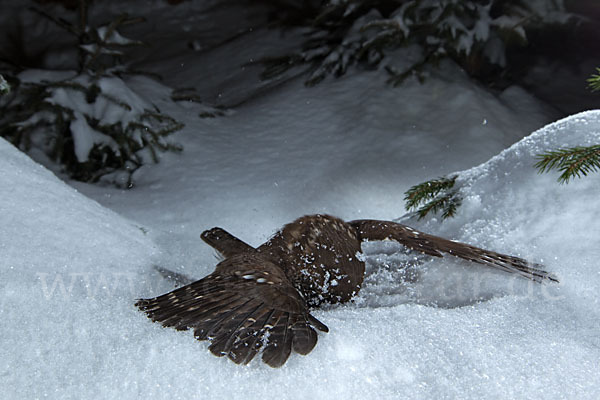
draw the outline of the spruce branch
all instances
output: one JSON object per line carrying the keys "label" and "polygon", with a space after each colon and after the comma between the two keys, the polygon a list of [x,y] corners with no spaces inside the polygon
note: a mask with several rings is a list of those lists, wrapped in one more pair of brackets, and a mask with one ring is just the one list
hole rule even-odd
{"label": "spruce branch", "polygon": [[424,218],[429,212],[435,213],[442,212],[442,219],[453,217],[462,201],[457,189],[453,190],[458,175],[449,178],[445,177],[441,177],[437,179],[421,183],[410,188],[405,194],[406,210],[410,211],[415,209],[420,219]]}
{"label": "spruce branch", "polygon": [[268,80],[280,76],[290,69],[305,62],[300,55],[290,54],[292,55],[287,55],[272,57],[264,57],[256,61],[244,64],[245,66],[259,63],[263,65],[264,69],[259,76],[263,80]]}
{"label": "spruce branch", "polygon": [[34,7],[29,7],[29,10],[56,24],[57,26],[78,37],[84,34],[85,30],[85,27],[80,27],[76,26],[70,22],[61,17],[56,17],[42,10],[38,9]]}
{"label": "spruce branch", "polygon": [[436,65],[439,63],[441,56],[437,53],[432,53],[428,54],[419,61],[416,62],[403,72],[399,72],[390,66],[386,66],[385,69],[390,76],[387,81],[387,82],[395,87],[400,86],[405,80],[411,76],[415,76],[421,84],[424,83],[425,77],[424,69],[430,64]]}
{"label": "spruce branch", "polygon": [[[423,80],[421,71],[425,65],[435,65],[438,60],[450,58],[477,79],[492,82],[502,82],[494,71],[500,68],[512,70],[512,65],[505,65],[507,52],[514,48],[528,45],[528,31],[552,26],[557,23],[550,15],[564,12],[564,5],[558,1],[550,1],[545,11],[529,5],[525,0],[447,0],[441,1],[419,0],[339,0],[335,1],[322,1],[317,8],[303,13],[313,22],[301,21],[309,31],[308,38],[295,53],[297,64],[316,64],[316,70],[306,83],[311,86],[319,82],[327,75],[339,76],[344,74],[350,65],[357,64],[374,70],[389,51],[401,47],[419,46],[425,53],[424,61],[413,65],[406,71],[392,76],[391,83],[398,85],[413,74]],[[285,72],[286,63],[277,63],[273,66],[267,65],[267,76]],[[559,25],[565,25],[576,16],[571,15]]]}
{"label": "spruce branch", "polygon": [[88,57],[83,66],[84,69],[91,69],[101,55],[106,54],[116,56],[122,55],[119,50],[111,50],[112,47],[135,46],[143,45],[143,42],[139,41],[126,40],[126,44],[118,44],[111,41],[112,37],[118,35],[118,29],[122,26],[145,21],[143,18],[130,18],[128,14],[123,13],[109,24],[98,28],[94,30],[93,41],[94,42],[92,47],[88,47],[81,43],[80,47],[91,53]]}
{"label": "spruce branch", "polygon": [[600,170],[600,145],[584,147],[580,146],[555,150],[544,153],[537,156],[538,161],[535,165],[539,173],[545,173],[555,169],[562,173],[557,180],[561,183],[568,183],[572,178],[586,176],[590,173]]}
{"label": "spruce branch", "polygon": [[596,68],[596,74],[593,74],[587,79],[588,85],[591,91],[600,91],[600,68]]}
{"label": "spruce branch", "polygon": [[441,191],[449,189],[454,186],[457,176],[450,177],[452,178],[441,177],[435,180],[427,181],[411,187],[405,194],[405,199],[407,202],[407,207],[408,209],[416,207],[419,204],[433,198],[438,195]]}
{"label": "spruce branch", "polygon": [[437,197],[425,204],[415,212],[419,215],[419,220],[424,218],[428,214],[431,212],[434,213],[442,212],[442,219],[454,217],[458,208],[461,204],[462,200],[455,191],[454,191],[442,196]]}
{"label": "spruce branch", "polygon": [[[127,188],[133,186],[133,173],[146,163],[148,154],[154,162],[159,162],[159,152],[183,150],[179,144],[167,142],[167,136],[184,127],[182,123],[163,113],[154,104],[142,111],[129,104],[127,93],[132,91],[124,81],[111,83],[119,86],[122,90],[111,93],[103,92],[101,79],[119,79],[122,74],[136,74],[121,63],[121,49],[144,43],[123,37],[117,30],[123,26],[141,22],[144,18],[136,18],[123,14],[110,23],[96,27],[89,26],[87,14],[91,0],[79,0],[78,18],[72,23],[67,20],[33,8],[34,12],[51,21],[79,38],[75,48],[79,51],[79,69],[68,79],[21,83],[16,77],[6,75],[8,82],[0,74],[0,94],[11,92],[0,101],[0,135],[24,151],[29,151],[33,146],[45,153],[49,159],[61,165],[63,171],[74,179],[91,182],[107,179],[118,185],[125,183]],[[116,111],[125,111],[130,121],[126,124],[121,121],[113,122],[110,116]],[[73,109],[73,100],[81,106]],[[85,104],[80,101],[81,95],[85,100]],[[98,99],[106,100],[99,105]]]}

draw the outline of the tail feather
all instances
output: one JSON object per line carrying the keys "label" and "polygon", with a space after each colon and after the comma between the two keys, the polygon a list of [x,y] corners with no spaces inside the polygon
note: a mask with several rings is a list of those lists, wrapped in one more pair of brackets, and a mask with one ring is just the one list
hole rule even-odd
{"label": "tail feather", "polygon": [[310,314],[307,315],[307,316],[309,324],[315,327],[319,330],[323,332],[327,332],[329,331],[328,327],[316,318]]}
{"label": "tail feather", "polygon": [[263,339],[265,331],[264,325],[270,320],[275,310],[273,309],[262,308],[259,316],[255,319],[248,319],[249,326],[237,332],[235,339],[228,354],[229,359],[239,364],[248,364],[260,350],[263,345]]}
{"label": "tail feather", "polygon": [[232,319],[245,312],[244,310],[246,306],[252,302],[252,300],[237,298],[234,302],[223,305],[221,309],[220,306],[215,307],[209,311],[199,314],[193,319],[189,317],[190,322],[188,325],[193,326],[195,330],[204,332],[203,336],[196,335],[196,338],[200,340],[213,339],[219,334],[219,329],[230,319]]}
{"label": "tail feather", "polygon": [[208,332],[208,337],[214,337],[209,348],[212,353],[220,356],[227,355],[232,343],[235,338],[235,332],[250,318],[264,305],[260,304],[257,305],[255,301],[250,300],[244,310],[239,310],[235,313],[227,318],[219,324],[215,325],[212,330]]}
{"label": "tail feather", "polygon": [[304,320],[297,320],[293,323],[291,328],[293,333],[292,346],[293,350],[298,353],[304,355],[310,353],[315,346],[317,342],[317,334],[314,329],[312,329],[307,320],[303,319]]}
{"label": "tail feather", "polygon": [[264,349],[262,356],[262,360],[270,366],[274,368],[280,367],[287,361],[292,349],[292,332],[289,325],[289,313],[284,312],[280,312],[273,320],[273,326],[269,330],[269,339]]}

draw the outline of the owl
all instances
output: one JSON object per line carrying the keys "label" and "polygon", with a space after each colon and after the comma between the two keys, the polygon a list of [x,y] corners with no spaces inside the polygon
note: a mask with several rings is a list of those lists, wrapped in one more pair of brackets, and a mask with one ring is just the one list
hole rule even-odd
{"label": "owl", "polygon": [[427,234],[395,222],[375,220],[356,220],[347,222],[332,216],[319,214],[304,216],[286,225],[266,242],[255,248],[220,228],[213,228],[202,233],[201,238],[224,257],[212,273],[201,279],[155,298],[138,300],[136,305],[154,321],[179,330],[193,330],[196,339],[210,341],[209,351],[217,356],[225,356],[237,364],[248,364],[259,352],[263,361],[271,367],[280,367],[286,362],[292,351],[306,356],[315,347],[318,337],[317,331],[328,332],[328,327],[311,314],[311,310],[321,305],[349,302],[359,291],[364,280],[365,266],[360,244],[365,241],[395,240],[410,249],[432,256],[440,257],[446,254],[522,276],[537,282],[548,281],[559,282],[553,275],[542,270],[541,266],[517,257],[502,254]]}

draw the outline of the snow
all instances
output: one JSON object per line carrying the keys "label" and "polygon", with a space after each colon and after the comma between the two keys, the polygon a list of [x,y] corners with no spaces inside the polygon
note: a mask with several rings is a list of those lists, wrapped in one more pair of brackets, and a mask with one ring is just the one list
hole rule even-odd
{"label": "snow", "polygon": [[0,95],[6,94],[10,92],[10,86],[3,76],[1,74],[0,77]]}
{"label": "snow", "polygon": [[94,145],[106,145],[112,148],[116,155],[120,153],[118,145],[111,137],[102,134],[90,127],[84,114],[78,111],[74,111],[74,118],[70,125],[71,132],[72,132],[74,151],[78,161],[82,163],[88,161],[90,151],[91,151]]}
{"label": "snow", "polygon": [[104,26],[97,28],[97,33],[104,43],[111,45],[124,45],[122,46],[130,45],[139,44],[140,42],[123,37],[118,31],[109,29],[109,26]]}
{"label": "snow", "polygon": [[[134,295],[133,285],[139,285],[140,276],[135,273],[150,263],[158,250],[137,226],[78,193],[3,140],[0,140],[1,163],[0,184],[5,189],[0,199],[0,221],[3,227],[0,237],[2,257],[0,269],[0,313],[3,344],[0,350],[1,398],[79,397],[77,393],[86,382],[80,379],[82,375],[102,374],[110,371],[109,360],[125,356],[114,345],[128,339],[130,333],[123,332],[121,325],[129,313],[136,318],[128,304]],[[95,353],[108,351],[108,359],[98,358]],[[106,329],[114,333],[101,334]],[[90,391],[85,397],[94,397]]]}
{"label": "snow", "polygon": [[[328,79],[310,90],[297,78],[275,87],[255,80],[257,69],[218,69],[213,79],[205,79],[216,64],[230,65],[253,51],[249,43],[258,38],[267,38],[266,48],[278,46],[280,39],[259,28],[244,39],[212,53],[210,61],[194,62],[197,52],[166,58],[174,48],[160,47],[154,54],[154,69],[181,73],[166,73],[165,83],[174,87],[195,86],[200,94],[222,92],[227,103],[244,103],[221,118],[198,118],[200,105],[169,101],[163,86],[141,77],[125,80],[131,91],[187,125],[174,138],[185,146],[183,154],[166,154],[159,165],[147,165],[136,172],[136,188],[128,190],[61,181],[0,138],[0,201],[0,336],[0,398],[93,398],[254,399],[278,396],[295,399],[311,398],[499,398],[594,399],[598,397],[600,344],[598,247],[595,238],[600,237],[598,193],[600,173],[565,185],[556,183],[557,173],[538,175],[533,166],[537,153],[564,146],[600,143],[600,110],[580,113],[538,129],[556,117],[550,110],[517,86],[495,95],[468,80],[461,71],[448,63],[431,73],[423,85],[409,79],[399,90],[386,85],[383,73],[351,72],[341,80]],[[488,269],[451,259],[431,259],[407,253],[395,243],[374,242],[364,245],[367,275],[363,288],[353,303],[315,311],[314,315],[330,327],[309,356],[292,355],[284,367],[276,370],[256,361],[245,368],[213,356],[187,332],[178,332],[153,323],[132,306],[136,298],[160,294],[173,289],[173,282],[160,276],[155,265],[200,279],[216,265],[212,250],[200,242],[199,233],[213,226],[221,226],[252,245],[260,244],[282,225],[305,213],[327,212],[345,218],[399,218],[403,213],[403,192],[413,184],[458,170],[463,203],[456,218],[448,221],[401,219],[418,229],[540,262],[561,279],[560,285],[538,285]],[[167,20],[167,12],[185,12],[189,6],[153,9]],[[231,48],[235,59],[223,59]]]}
{"label": "snow", "polygon": [[[111,148],[114,154],[119,155],[121,151],[115,139],[98,127],[113,126],[120,125],[120,130],[127,133],[141,147],[149,134],[145,131],[161,124],[149,122],[147,116],[158,111],[153,104],[144,100],[140,95],[131,90],[121,78],[114,76],[106,76],[95,78],[86,73],[78,74],[73,71],[52,71],[26,70],[18,76],[22,82],[39,83],[51,82],[56,83],[56,87],[49,86],[45,89],[51,93],[44,102],[71,110],[72,118],[70,124],[73,140],[74,152],[78,161],[82,163],[87,161],[94,146],[106,146]],[[170,99],[172,90],[146,77],[138,76],[131,82],[137,82],[142,86],[152,86],[152,99]],[[20,125],[33,125],[41,121],[52,123],[57,116],[48,112],[37,112]],[[99,92],[92,101],[88,101],[84,90],[93,84],[98,86]],[[94,128],[87,122],[95,121],[98,126]],[[49,140],[46,136],[39,141]],[[206,106],[203,111],[211,111]]]}
{"label": "snow", "polygon": [[[597,289],[600,279],[594,260],[600,255],[590,239],[600,235],[600,224],[592,218],[599,210],[594,198],[599,176],[592,176],[561,187],[551,175],[538,176],[531,167],[534,153],[560,145],[587,144],[600,140],[600,112],[590,112],[559,121],[535,133],[480,166],[461,173],[469,196],[458,218],[442,225],[430,220],[421,228],[503,251],[516,251],[531,259],[544,261],[562,280],[561,286],[540,286],[455,261],[427,261],[420,267],[425,274],[415,282],[401,280],[394,282],[374,270],[398,267],[403,254],[375,242],[366,247],[370,275],[356,303],[314,313],[328,324],[332,332],[320,336],[317,347],[308,357],[292,356],[284,368],[276,371],[256,362],[245,368],[214,357],[188,334],[154,325],[132,307],[134,297],[166,291],[171,286],[153,271],[152,266],[189,249],[171,247],[165,255],[139,227],[71,189],[2,140],[1,145],[1,186],[13,188],[0,199],[2,222],[2,336],[6,339],[2,351],[2,397],[103,398],[163,398],[234,398],[242,392],[245,398],[262,398],[282,389],[292,398],[315,396],[357,398],[375,395],[380,398],[478,398],[483,392],[488,397],[594,398],[599,382],[596,361],[599,355]],[[486,301],[436,306],[430,302],[462,286],[461,296],[478,288],[473,282],[479,282]],[[205,256],[202,265],[215,264]],[[379,289],[380,298],[369,303]],[[395,286],[397,294],[387,292]]]}

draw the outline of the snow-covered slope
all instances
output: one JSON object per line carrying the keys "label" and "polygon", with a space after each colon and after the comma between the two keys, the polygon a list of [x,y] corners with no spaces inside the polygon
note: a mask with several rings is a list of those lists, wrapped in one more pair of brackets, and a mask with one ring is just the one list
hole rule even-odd
{"label": "snow-covered slope", "polygon": [[[241,66],[257,56],[281,54],[299,37],[265,30],[263,9],[239,12],[237,4],[214,1],[183,2],[178,8],[160,0],[130,5],[133,16],[142,13],[149,21],[135,36],[157,45],[137,58],[136,67],[161,73],[170,87],[196,87],[203,98],[229,104],[245,102],[222,118],[201,119],[198,105],[171,102],[166,90],[147,79],[128,78],[127,85],[187,126],[174,137],[185,146],[183,154],[166,154],[159,164],[140,168],[133,191],[69,182],[80,194],[0,139],[0,336],[0,399],[25,398],[82,399],[201,399],[328,398],[361,399],[598,398],[600,345],[599,285],[600,231],[598,192],[600,173],[562,186],[555,181],[557,174],[538,175],[533,167],[535,154],[557,147],[600,143],[600,110],[580,114],[555,123],[508,147],[552,119],[553,113],[517,86],[496,95],[477,85],[449,63],[433,71],[423,85],[410,79],[398,90],[387,85],[384,72],[351,71],[341,80],[328,79],[313,89],[304,88],[301,77],[282,86],[257,80],[258,67]],[[465,199],[457,217],[447,222],[406,220],[422,230],[543,263],[562,280],[560,284],[542,286],[460,261],[407,256],[397,244],[376,242],[366,245],[367,273],[365,285],[353,303],[314,312],[330,328],[309,356],[293,355],[284,367],[275,371],[257,361],[244,368],[213,356],[189,334],[155,325],[133,307],[136,298],[165,293],[174,285],[155,271],[155,264],[198,278],[211,271],[216,263],[211,250],[197,238],[201,231],[218,224],[256,246],[283,224],[305,213],[326,212],[345,218],[398,218],[403,211],[403,192],[413,184],[461,169],[460,181]],[[24,10],[0,15],[4,23],[21,14],[27,31],[54,42],[57,28],[50,22],[37,24]],[[123,1],[109,1],[91,10],[100,16],[121,14]]]}
{"label": "snow-covered slope", "polygon": [[130,363],[121,346],[128,341],[132,333],[143,336],[142,331],[129,332],[123,330],[138,314],[131,308],[131,301],[144,283],[139,271],[145,271],[158,252],[153,244],[136,225],[77,192],[2,139],[0,139],[0,185],[3,189],[0,198],[0,333],[2,340],[0,350],[0,397],[4,399],[15,398],[94,398],[95,385],[105,385]]}
{"label": "snow-covered slope", "polygon": [[171,253],[169,268],[195,267],[212,260],[212,250],[198,242],[200,232],[213,226],[221,226],[257,246],[282,225],[303,214],[320,212],[333,214],[343,218],[397,218],[403,211],[403,192],[418,182],[479,164],[550,120],[546,108],[520,88],[512,87],[499,94],[491,94],[472,82],[453,65],[444,65],[443,76],[432,77],[423,84],[410,80],[401,88],[394,88],[387,84],[385,74],[373,72],[352,73],[340,80],[329,80],[313,88],[305,88],[301,80],[294,81],[265,96],[244,105],[225,117],[201,120],[192,106],[155,101],[163,98],[145,81],[128,82],[139,93],[145,93],[165,112],[187,125],[173,137],[185,146],[182,154],[166,154],[158,166],[151,165],[138,171],[136,189],[129,191],[73,183],[81,192],[147,228],[151,237]]}
{"label": "snow-covered slope", "polygon": [[441,225],[433,220],[419,225],[422,229],[544,262],[561,279],[561,284],[542,286],[453,260],[423,260],[414,279],[405,279],[393,271],[405,264],[397,246],[373,243],[367,247],[369,276],[357,302],[314,313],[332,329],[329,334],[321,334],[316,349],[306,357],[294,355],[283,368],[274,370],[256,361],[246,368],[213,356],[187,332],[179,332],[153,324],[131,306],[137,296],[169,290],[170,283],[153,272],[151,265],[165,260],[141,229],[72,190],[5,142],[0,140],[0,184],[5,190],[0,198],[1,248],[0,334],[3,338],[0,368],[0,397],[5,398],[246,398],[265,398],[277,393],[289,398],[329,397],[354,398],[595,398],[600,382],[597,361],[600,356],[598,290],[600,275],[595,261],[600,257],[596,238],[600,236],[600,206],[596,200],[600,175],[594,175],[561,187],[552,175],[537,175],[531,164],[536,153],[563,145],[599,143],[600,139],[600,111],[576,115],[541,129],[482,165],[462,173],[467,196],[458,218]]}

